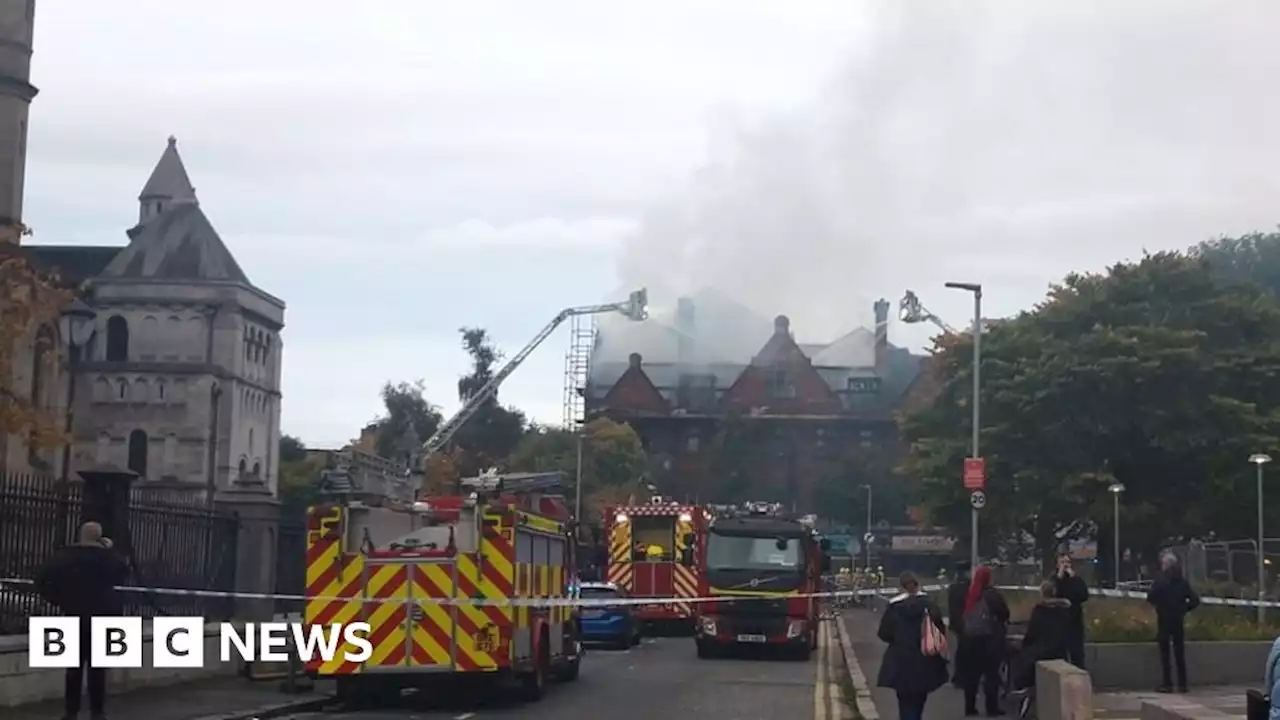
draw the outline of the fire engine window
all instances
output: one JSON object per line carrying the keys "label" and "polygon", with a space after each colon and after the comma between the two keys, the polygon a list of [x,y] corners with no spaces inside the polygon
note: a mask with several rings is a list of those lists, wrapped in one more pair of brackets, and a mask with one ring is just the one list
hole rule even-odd
{"label": "fire engine window", "polygon": [[676,529],[676,516],[657,516],[645,517],[633,517],[633,558],[635,562],[654,561],[672,561],[674,557],[674,541]]}
{"label": "fire engine window", "polygon": [[788,540],[785,549],[778,549],[776,538],[727,536],[712,533],[708,538],[707,547],[707,568],[712,569],[777,570],[799,568],[802,563],[802,554],[799,541],[792,539]]}

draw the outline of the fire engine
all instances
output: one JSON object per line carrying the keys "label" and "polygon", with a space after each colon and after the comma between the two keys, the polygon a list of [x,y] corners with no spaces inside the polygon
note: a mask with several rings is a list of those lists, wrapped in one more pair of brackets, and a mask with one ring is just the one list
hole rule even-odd
{"label": "fire engine", "polygon": [[330,661],[314,660],[307,670],[317,676],[336,678],[342,700],[360,703],[450,674],[492,678],[506,676],[518,682],[529,700],[541,699],[549,679],[576,680],[582,653],[576,612],[566,604],[551,607],[509,602],[568,597],[573,583],[573,551],[571,514],[558,493],[561,473],[488,475],[461,480],[462,495],[425,498],[408,504],[385,502],[379,507],[348,497],[311,508],[308,519],[305,623],[322,624],[369,622],[373,655],[363,662],[346,662],[341,651]]}
{"label": "fire engine", "polygon": [[669,626],[688,632],[693,630],[694,607],[682,598],[698,598],[702,591],[695,544],[705,530],[708,517],[703,508],[675,503],[661,496],[653,496],[647,504],[624,505],[608,508],[605,517],[609,547],[606,579],[625,589],[629,597],[663,599],[659,602],[639,605],[635,613],[647,629]]}
{"label": "fire engine", "polygon": [[814,596],[822,591],[822,575],[830,570],[829,543],[816,532],[814,516],[797,517],[783,513],[780,504],[755,502],[740,506],[711,506],[711,519],[696,551],[710,601],[697,605],[695,637],[698,657],[707,658],[739,645],[763,645],[779,647],[798,659],[807,659],[817,644],[821,602]]}

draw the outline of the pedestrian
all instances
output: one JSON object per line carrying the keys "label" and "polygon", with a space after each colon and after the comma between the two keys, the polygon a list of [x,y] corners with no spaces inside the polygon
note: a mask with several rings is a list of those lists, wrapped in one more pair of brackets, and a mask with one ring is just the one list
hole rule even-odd
{"label": "pedestrian", "polygon": [[948,604],[949,628],[952,636],[953,660],[951,683],[958,688],[962,686],[960,675],[960,664],[958,656],[958,651],[963,633],[963,619],[965,602],[971,579],[970,575],[971,567],[967,561],[959,561],[955,567],[956,579],[948,588]]}
{"label": "pedestrian", "polygon": [[1014,688],[1019,689],[1034,687],[1036,662],[1068,658],[1069,651],[1073,604],[1070,600],[1056,596],[1058,585],[1054,580],[1047,580],[1040,585],[1040,599],[1032,611],[1022,642],[1022,647],[1011,667],[1011,676]]}
{"label": "pedestrian", "polygon": [[963,631],[957,657],[964,694],[964,713],[966,717],[978,715],[977,698],[980,685],[985,697],[985,708],[988,718],[1004,715],[1000,702],[1000,668],[1006,657],[1007,624],[1010,615],[1008,606],[1002,595],[993,586],[990,567],[980,566],[974,570],[973,577],[966,595],[963,613]]}
{"label": "pedestrian", "polygon": [[91,619],[95,616],[119,616],[123,614],[123,607],[116,587],[127,580],[128,572],[127,565],[112,548],[112,541],[104,536],[100,523],[90,521],[83,524],[79,530],[77,543],[59,550],[39,571],[36,581],[42,597],[61,611],[64,616],[79,618],[81,627],[80,666],[66,669],[64,691],[64,720],[73,720],[79,716],[86,677],[91,719],[103,720],[106,689],[105,669],[88,667],[90,662]]}
{"label": "pedestrian", "polygon": [[1070,554],[1065,552],[1058,555],[1057,568],[1053,581],[1056,587],[1054,594],[1056,598],[1064,599],[1070,602],[1070,624],[1067,639],[1067,661],[1081,669],[1085,669],[1084,647],[1085,643],[1085,628],[1083,614],[1083,604],[1089,600],[1089,590],[1084,580],[1075,573]]}
{"label": "pedestrian", "polygon": [[1200,597],[1183,575],[1177,557],[1167,551],[1161,558],[1161,571],[1152,584],[1147,595],[1147,602],[1154,607],[1157,617],[1157,641],[1159,646],[1162,672],[1162,683],[1157,691],[1163,693],[1173,692],[1170,659],[1171,651],[1176,667],[1179,692],[1186,693],[1188,684],[1184,648],[1184,624],[1187,613],[1195,610],[1200,604]]}
{"label": "pedestrian", "polygon": [[941,637],[945,637],[945,626],[941,612],[920,590],[919,581],[913,573],[905,572],[898,579],[903,593],[891,599],[879,625],[878,637],[888,645],[878,673],[877,686],[893,689],[897,696],[899,720],[923,720],[924,708],[929,694],[947,682],[947,662],[945,654],[926,655],[922,646],[925,639],[925,622],[931,623]]}

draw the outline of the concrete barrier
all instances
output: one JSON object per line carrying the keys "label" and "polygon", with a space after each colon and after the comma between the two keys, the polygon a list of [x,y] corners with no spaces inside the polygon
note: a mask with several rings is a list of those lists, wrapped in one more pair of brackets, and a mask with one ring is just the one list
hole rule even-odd
{"label": "concrete barrier", "polygon": [[[226,663],[219,662],[220,652],[218,624],[210,624],[205,627],[204,644],[205,665],[200,668],[151,668],[152,640],[150,622],[144,622],[143,668],[108,669],[108,692],[114,694],[140,688],[175,685],[196,680],[235,675],[240,672],[242,664],[239,659]],[[28,636],[0,636],[0,707],[8,707],[62,698],[65,670],[31,668],[28,659]]]}
{"label": "concrete barrier", "polygon": [[1212,708],[1174,696],[1167,699],[1159,699],[1142,702],[1140,713],[1141,720],[1223,720],[1236,717]]}
{"label": "concrete barrier", "polygon": [[[1254,685],[1262,675],[1272,641],[1196,641],[1185,644],[1188,679],[1191,684],[1199,686],[1236,685]],[[1086,666],[1096,680],[1097,686],[1109,689],[1153,689],[1162,682],[1158,646],[1154,641],[1147,643],[1108,643],[1090,644],[1086,646]]]}
{"label": "concrete barrier", "polygon": [[1040,661],[1036,666],[1036,713],[1038,720],[1093,720],[1094,714],[1092,685],[1090,675],[1064,660]]}

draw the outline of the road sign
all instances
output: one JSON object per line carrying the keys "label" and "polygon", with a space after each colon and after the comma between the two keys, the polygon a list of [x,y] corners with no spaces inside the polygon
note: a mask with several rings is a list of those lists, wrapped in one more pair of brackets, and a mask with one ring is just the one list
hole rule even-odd
{"label": "road sign", "polygon": [[984,508],[987,502],[987,498],[985,492],[982,490],[972,490],[970,497],[970,502],[973,509],[980,510]]}
{"label": "road sign", "polygon": [[985,469],[985,458],[966,458],[964,461],[963,478],[964,488],[970,490],[981,490],[985,489],[986,476]]}

